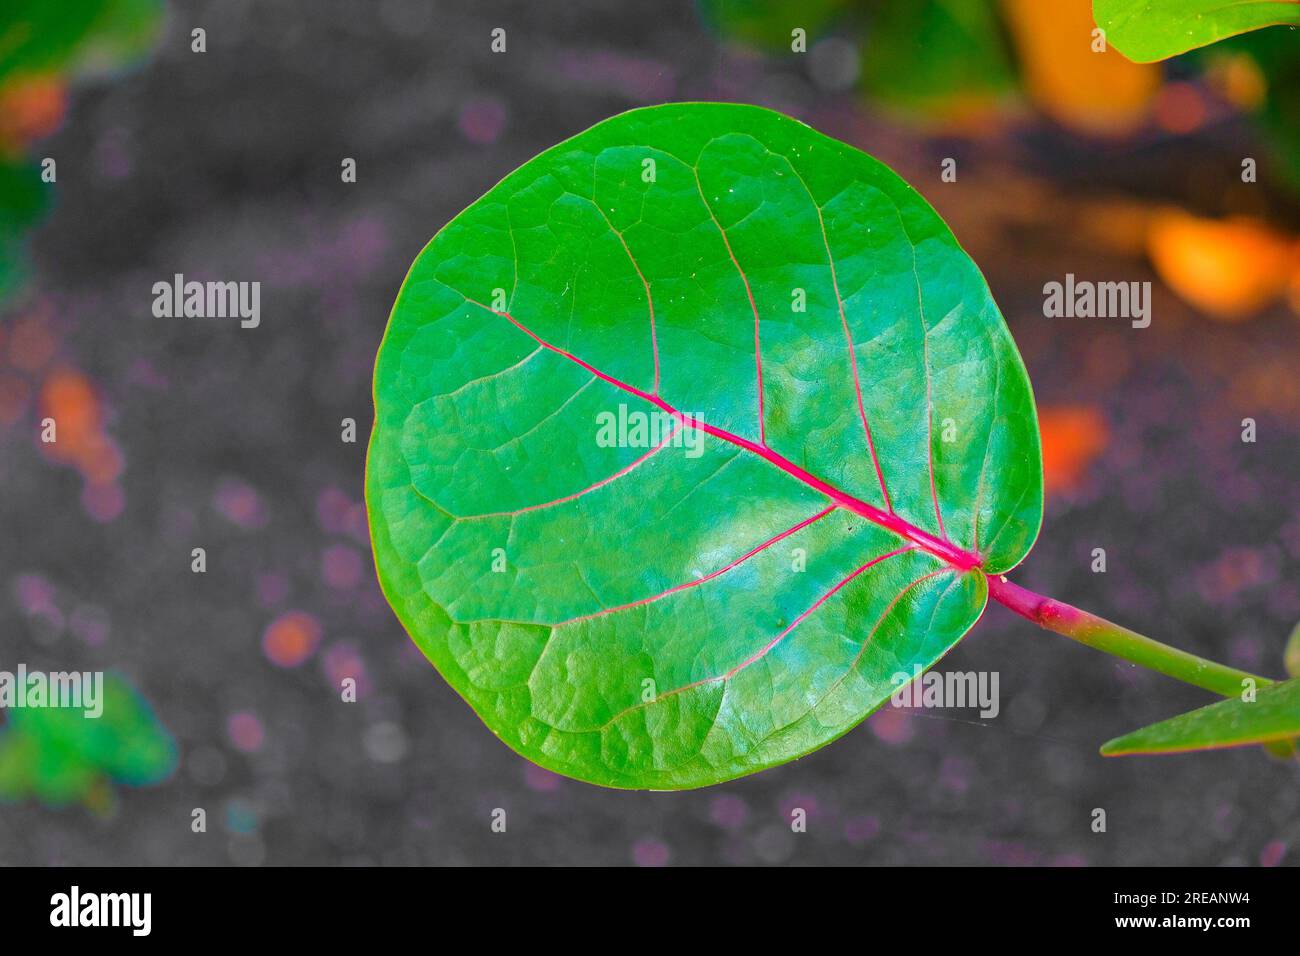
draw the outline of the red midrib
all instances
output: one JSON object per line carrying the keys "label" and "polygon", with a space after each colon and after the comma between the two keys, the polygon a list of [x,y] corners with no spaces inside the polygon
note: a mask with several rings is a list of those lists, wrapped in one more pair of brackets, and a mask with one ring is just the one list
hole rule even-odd
{"label": "red midrib", "polygon": [[685,427],[692,427],[755,454],[828,497],[837,504],[894,533],[963,572],[980,566],[981,560],[978,556],[917,527],[894,513],[884,511],[818,478],[770,448],[685,414],[657,395],[645,391],[603,372],[577,356],[546,341],[507,312],[499,311],[466,296],[467,302],[506,319],[541,346],[575,363],[600,379],[623,391],[649,402],[675,418]]}

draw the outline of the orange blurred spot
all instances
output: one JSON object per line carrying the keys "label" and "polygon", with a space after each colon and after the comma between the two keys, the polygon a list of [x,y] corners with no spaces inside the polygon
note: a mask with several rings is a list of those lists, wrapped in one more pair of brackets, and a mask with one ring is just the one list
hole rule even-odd
{"label": "orange blurred spot", "polygon": [[55,419],[58,441],[45,447],[49,454],[62,460],[77,461],[99,432],[102,416],[100,404],[88,379],[78,371],[63,367],[49,375],[42,385],[40,398],[41,416]]}
{"label": "orange blurred spot", "polygon": [[1293,273],[1288,283],[1287,292],[1287,299],[1293,313],[1300,316],[1300,266],[1299,264]]}
{"label": "orange blurred spot", "polygon": [[1145,246],[1150,209],[1148,205],[1128,200],[1117,200],[1102,198],[1089,201],[1077,210],[1074,227],[1079,236],[1100,247],[1139,258],[1145,250]]}
{"label": "orange blurred spot", "polygon": [[1161,68],[1151,64],[1133,64],[1112,48],[1094,53],[1092,0],[1002,0],[1006,17],[1022,66],[1027,92],[1038,107],[1057,121],[1090,134],[1123,134],[1141,125],[1161,84]]}
{"label": "orange blurred spot", "polygon": [[58,77],[52,74],[13,77],[0,88],[0,152],[17,154],[34,141],[52,134],[61,123],[66,110],[66,86]]}
{"label": "orange blurred spot", "polygon": [[1296,240],[1246,216],[1217,220],[1200,218],[1179,210],[1165,210],[1152,217],[1147,239],[1148,254],[1161,279],[1182,298],[1215,317],[1229,321],[1241,320],[1280,297],[1289,285],[1298,262]]}
{"label": "orange blurred spot", "polygon": [[1277,350],[1254,358],[1248,368],[1241,368],[1242,374],[1233,375],[1230,381],[1231,397],[1236,407],[1253,416],[1263,412],[1268,412],[1300,422],[1300,377],[1296,373],[1296,362],[1288,350]]}
{"label": "orange blurred spot", "polygon": [[1201,93],[1194,85],[1184,82],[1167,84],[1156,97],[1154,108],[1154,116],[1157,123],[1164,129],[1175,134],[1184,134],[1194,131],[1206,122],[1207,106]]}
{"label": "orange blurred spot", "polygon": [[96,432],[87,442],[79,457],[79,466],[87,481],[97,484],[109,484],[120,476],[124,466],[123,457],[116,443],[102,432]]}
{"label": "orange blurred spot", "polygon": [[314,652],[321,638],[321,629],[319,623],[312,615],[299,611],[291,611],[282,615],[269,625],[263,635],[263,650],[269,660],[278,666],[288,668],[300,666]]}
{"label": "orange blurred spot", "polygon": [[1265,75],[1255,59],[1248,54],[1241,53],[1230,55],[1216,55],[1206,73],[1207,79],[1213,89],[1226,100],[1241,111],[1251,111],[1263,105],[1268,89],[1268,83]]}
{"label": "orange blurred spot", "polygon": [[125,466],[124,456],[115,441],[104,431],[102,406],[89,380],[78,371],[65,367],[50,373],[41,387],[39,402],[41,417],[53,418],[55,426],[55,442],[40,444],[42,452],[51,460],[73,466],[79,470],[86,482],[82,497],[83,506],[93,519],[104,522],[116,519],[125,507],[125,497],[121,486],[117,481]]}
{"label": "orange blurred spot", "polygon": [[1049,492],[1070,491],[1077,487],[1089,465],[1108,444],[1109,432],[1105,419],[1097,410],[1088,406],[1056,406],[1039,408],[1039,421],[1041,433],[1045,488]]}

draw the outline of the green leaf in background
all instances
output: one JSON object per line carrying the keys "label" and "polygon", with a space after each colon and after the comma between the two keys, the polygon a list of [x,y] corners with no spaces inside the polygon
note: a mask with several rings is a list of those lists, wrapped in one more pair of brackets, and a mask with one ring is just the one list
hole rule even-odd
{"label": "green leaf in background", "polygon": [[705,23],[716,32],[727,38],[737,40],[771,52],[792,53],[792,31],[796,28],[804,29],[810,47],[821,31],[852,5],[851,0],[805,0],[795,3],[790,0],[699,0],[700,14]]}
{"label": "green leaf in background", "polygon": [[[1287,674],[1294,678],[1300,678],[1300,624],[1297,624],[1290,636],[1284,650],[1284,668]],[[1264,748],[1274,756],[1283,759],[1293,759],[1300,750],[1300,737],[1276,740],[1264,744]]]}
{"label": "green leaf in background", "polygon": [[[26,235],[46,211],[52,187],[41,182],[38,169],[21,158],[29,145],[22,135],[13,141],[6,133],[3,112],[13,109],[4,96],[23,89],[24,82],[37,78],[62,91],[70,77],[103,73],[135,61],[149,50],[161,29],[162,0],[65,0],[57,4],[44,0],[6,0],[0,7],[0,105],[0,171],[0,305],[18,290],[27,274]],[[61,95],[54,121],[61,119]]]}
{"label": "green leaf in background", "polygon": [[1235,697],[1180,715],[1112,740],[1102,746],[1101,753],[1106,756],[1173,753],[1259,744],[1285,742],[1300,735],[1300,678],[1258,688],[1256,700],[1249,703]]}
{"label": "green leaf in background", "polygon": [[1300,192],[1300,36],[1292,31],[1266,30],[1232,38],[1194,55],[1196,63],[1207,68],[1234,56],[1246,56],[1260,69],[1265,85],[1263,101],[1253,114],[1265,132],[1277,169],[1288,181],[1293,191]]}
{"label": "green leaf in background", "polygon": [[0,304],[26,279],[27,267],[25,241],[27,230],[42,217],[49,204],[49,195],[51,187],[41,182],[39,167],[27,164],[7,163],[0,159]]}
{"label": "green leaf in background", "polygon": [[1042,467],[1036,416],[1026,371],[982,276],[930,205],[880,162],[785,116],[748,105],[676,104],[626,112],[528,161],[442,229],[416,259],[398,296],[378,358],[366,494],[378,574],[388,599],[415,642],[500,739],[530,760],[560,773],[611,787],[664,789],[703,786],[792,760],[844,734],[892,694],[897,674],[931,666],[976,622],[987,600],[986,573],[1002,573],[1024,558],[1042,522]]}
{"label": "green leaf in background", "polygon": [[94,786],[105,780],[132,786],[152,785],[168,777],[176,765],[176,744],[165,728],[161,725],[144,699],[123,678],[107,673],[103,686],[103,713],[97,718],[87,717],[82,709],[48,708],[22,708],[7,710],[8,723],[0,733],[0,799],[15,800],[32,797],[55,806],[86,799]]}
{"label": "green leaf in background", "polygon": [[868,93],[891,106],[925,112],[952,109],[977,98],[994,99],[1015,92],[1018,85],[1009,50],[994,0],[915,0],[907,3],[881,3],[872,10],[862,64],[863,84]]}
{"label": "green leaf in background", "polygon": [[12,73],[97,72],[116,67],[144,55],[151,47],[161,27],[162,0],[61,0],[57,3],[46,0],[6,0],[0,7],[0,82]]}
{"label": "green leaf in background", "polygon": [[1135,62],[1152,62],[1165,59],[1240,34],[1270,26],[1300,24],[1300,4],[1292,0],[1094,0],[1094,19],[1106,32],[1108,43]]}

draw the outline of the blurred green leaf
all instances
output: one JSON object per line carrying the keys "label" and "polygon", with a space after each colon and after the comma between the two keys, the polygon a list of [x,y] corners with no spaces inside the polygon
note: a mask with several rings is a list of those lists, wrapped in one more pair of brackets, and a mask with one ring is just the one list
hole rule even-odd
{"label": "blurred green leaf", "polygon": [[39,166],[27,164],[6,164],[0,161],[0,235],[29,227],[40,219],[49,205],[49,186],[41,181]]}
{"label": "blurred green leaf", "polygon": [[791,53],[792,32],[796,27],[805,30],[810,47],[822,30],[844,11],[855,5],[849,0],[803,0],[797,3],[790,0],[700,0],[699,9],[706,24],[722,35],[773,52]]}
{"label": "blurred green leaf", "polygon": [[162,0],[102,0],[100,11],[69,63],[70,71],[77,74],[99,74],[128,66],[146,56],[157,40],[161,31],[163,6]]}
{"label": "blurred green leaf", "polygon": [[[51,75],[62,88],[65,76],[107,72],[142,57],[156,40],[161,24],[162,0],[6,0],[0,3],[0,88],[12,92],[34,76]],[[49,204],[50,187],[42,182],[37,169],[20,160],[26,144],[21,137],[9,142],[0,141],[0,304],[16,291],[27,276],[26,232],[39,222]]]}
{"label": "blurred green leaf", "polygon": [[1015,91],[1017,83],[1007,42],[994,0],[917,0],[907,3],[881,3],[873,9],[862,69],[863,84],[868,93],[889,105],[926,112],[951,106],[959,101],[982,97],[991,99]]}
{"label": "blurred green leaf", "polygon": [[1294,192],[1300,193],[1300,36],[1291,31],[1264,30],[1228,39],[1210,48],[1192,53],[1185,59],[1206,71],[1240,56],[1246,57],[1258,67],[1265,86],[1263,100],[1254,109],[1252,115],[1263,132],[1277,171]]}
{"label": "blurred green leaf", "polygon": [[0,304],[26,279],[27,267],[24,232],[42,217],[49,204],[49,186],[41,182],[38,167],[22,164],[6,164],[0,161]]}
{"label": "blurred green leaf", "polygon": [[1165,59],[1237,35],[1269,26],[1300,24],[1300,5],[1293,0],[1094,0],[1094,16],[1097,24],[1106,31],[1108,43],[1135,62],[1152,62]]}
{"label": "blurred green leaf", "polygon": [[156,39],[161,20],[162,0],[59,0],[6,0],[0,7],[0,80],[15,72],[31,73],[97,71],[117,66],[143,55]]}
{"label": "blurred green leaf", "polygon": [[1102,746],[1101,753],[1106,756],[1171,753],[1283,742],[1300,735],[1300,678],[1259,688],[1255,701],[1247,702],[1235,697],[1157,723],[1112,740]]}
{"label": "blurred green leaf", "polygon": [[108,673],[103,682],[103,713],[97,718],[87,717],[82,709],[54,708],[20,708],[9,710],[9,723],[0,737],[0,799],[17,800],[30,796],[58,806],[84,798],[97,781],[105,779],[135,787],[156,783],[168,777],[176,765],[176,743],[140,695],[120,677]]}

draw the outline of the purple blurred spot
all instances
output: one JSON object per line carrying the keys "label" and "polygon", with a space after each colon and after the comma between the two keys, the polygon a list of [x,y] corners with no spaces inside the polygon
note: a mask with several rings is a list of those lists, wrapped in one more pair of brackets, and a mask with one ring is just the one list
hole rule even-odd
{"label": "purple blurred spot", "polygon": [[365,524],[364,506],[354,501],[337,488],[331,487],[322,491],[318,496],[316,505],[317,519],[323,530],[333,534],[347,534],[353,531],[359,521],[363,528]]}
{"label": "purple blurred spot", "polygon": [[529,762],[525,764],[524,774],[526,786],[535,791],[547,793],[558,791],[562,781],[560,776]]}
{"label": "purple blurred spot", "polygon": [[1281,864],[1288,848],[1286,842],[1279,840],[1274,840],[1265,845],[1260,854],[1260,866],[1265,867],[1275,867]]}
{"label": "purple blurred spot", "polygon": [[911,720],[904,710],[887,704],[868,718],[868,725],[873,734],[884,743],[895,746],[901,746],[909,742],[913,737],[915,732]]}
{"label": "purple blurred spot", "polygon": [[371,690],[366,665],[355,646],[347,642],[339,642],[332,645],[324,652],[321,663],[323,671],[329,683],[336,689],[341,688],[343,680],[350,678],[355,681],[358,700]]}
{"label": "purple blurred spot", "polygon": [[261,721],[251,712],[244,711],[232,714],[227,720],[227,733],[232,745],[239,751],[247,753],[254,753],[261,749],[265,738],[265,732]]}
{"label": "purple blurred spot", "polygon": [[781,802],[781,812],[784,819],[788,822],[792,817],[793,812],[797,809],[802,809],[809,819],[816,817],[819,811],[819,801],[813,794],[796,792],[786,795]]}
{"label": "purple blurred spot", "polygon": [[51,611],[58,611],[54,601],[55,589],[47,579],[37,574],[19,574],[15,580],[13,589],[20,606],[27,615],[45,614]]}
{"label": "purple blurred spot", "polygon": [[360,554],[354,549],[345,545],[334,545],[327,548],[322,556],[322,575],[328,586],[338,589],[351,589],[356,587],[361,578],[363,566]]}
{"label": "purple blurred spot", "polygon": [[661,867],[667,865],[671,855],[668,846],[661,841],[651,838],[644,838],[635,843],[632,850],[633,860],[637,866],[646,867]]}
{"label": "purple blurred spot", "polygon": [[268,511],[260,495],[248,484],[237,479],[224,479],[219,484],[214,496],[214,506],[221,515],[234,524],[246,530],[256,529],[264,527],[269,519]]}
{"label": "purple blurred spot", "polygon": [[875,815],[853,817],[845,822],[843,831],[846,841],[853,845],[861,845],[874,839],[880,833],[880,821]]}
{"label": "purple blurred spot", "polygon": [[749,815],[749,810],[745,801],[735,795],[725,794],[714,798],[710,806],[710,817],[715,824],[727,830],[734,831],[741,829],[744,825]]}
{"label": "purple blurred spot", "polygon": [[477,145],[489,145],[497,141],[504,129],[507,117],[506,109],[502,101],[494,97],[471,98],[465,103],[459,115],[458,127],[462,135],[469,141]]}
{"label": "purple blurred spot", "polygon": [[107,640],[110,631],[108,613],[102,608],[95,605],[79,605],[74,610],[69,621],[69,627],[72,633],[89,646],[94,647],[102,646]]}
{"label": "purple blurred spot", "polygon": [[125,508],[125,496],[121,487],[115,482],[105,484],[88,484],[84,487],[81,498],[83,506],[90,517],[99,523],[109,523],[119,517]]}

